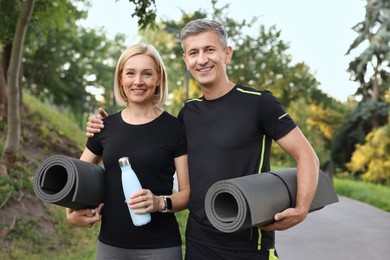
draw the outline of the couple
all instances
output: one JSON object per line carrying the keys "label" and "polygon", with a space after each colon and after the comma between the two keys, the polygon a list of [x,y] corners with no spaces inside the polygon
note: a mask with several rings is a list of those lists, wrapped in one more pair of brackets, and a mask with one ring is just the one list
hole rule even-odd
{"label": "couple", "polygon": [[[136,44],[125,51],[119,59],[115,74],[115,95],[117,102],[127,105],[123,110],[107,117],[100,109],[101,116],[91,116],[87,129],[89,138],[84,151],[80,159],[93,163],[103,162],[107,172],[104,204],[95,209],[75,210],[67,209],[67,219],[72,225],[89,227],[102,220],[96,252],[96,259],[182,259],[179,229],[173,213],[188,208],[190,213],[187,221],[185,260],[232,259],[278,259],[275,247],[275,230],[285,230],[303,221],[306,217],[317,186],[319,162],[315,152],[307,140],[276,98],[269,91],[261,91],[231,82],[227,77],[226,66],[232,58],[233,50],[227,43],[227,33],[221,24],[211,20],[200,19],[189,22],[181,31],[181,43],[184,51],[183,58],[187,68],[200,85],[204,96],[188,100],[176,118],[161,109],[168,92],[166,70],[158,52],[150,45]],[[232,233],[223,233],[212,227],[205,214],[204,199],[208,188],[217,181],[270,170],[270,154],[272,139],[297,162],[297,176],[298,186],[296,207],[287,209],[274,216],[275,222],[263,227],[246,229]],[[133,226],[123,199],[118,158],[128,156],[144,188],[125,201],[139,213],[152,212],[152,222],[140,227]],[[178,191],[172,195],[173,177],[176,170],[178,178]]]}

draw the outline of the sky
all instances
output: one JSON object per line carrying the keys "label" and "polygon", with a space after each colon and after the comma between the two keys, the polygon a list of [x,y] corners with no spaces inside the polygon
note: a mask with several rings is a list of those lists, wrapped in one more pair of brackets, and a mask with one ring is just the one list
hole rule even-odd
{"label": "sky", "polygon": [[[320,83],[320,89],[329,95],[343,102],[356,91],[358,84],[349,80],[349,74],[346,70],[350,61],[361,52],[361,48],[354,51],[349,55],[344,55],[358,34],[352,30],[353,26],[364,20],[366,0],[324,0],[320,1],[306,0],[219,0],[217,6],[220,7],[226,4],[231,4],[227,10],[228,15],[237,21],[250,20],[254,17],[259,17],[257,24],[264,24],[267,28],[273,25],[282,32],[280,39],[289,44],[288,52],[292,57],[292,63],[303,62],[308,65],[312,73]],[[130,45],[138,42],[137,29],[137,19],[131,17],[135,7],[126,0],[92,0],[92,7],[88,9],[88,18],[80,23],[85,27],[92,28],[99,28],[104,27],[108,37],[112,39],[116,33],[122,33],[128,36],[126,44]],[[155,0],[157,9],[157,22],[162,19],[177,20],[181,17],[181,11],[190,12],[200,9],[211,12],[212,8],[211,0],[184,1],[180,0]],[[259,28],[256,24],[253,28]]]}

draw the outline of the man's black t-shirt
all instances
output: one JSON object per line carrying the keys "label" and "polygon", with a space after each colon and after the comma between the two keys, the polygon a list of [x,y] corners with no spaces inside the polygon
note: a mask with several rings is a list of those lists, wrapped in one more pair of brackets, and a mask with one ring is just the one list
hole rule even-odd
{"label": "man's black t-shirt", "polygon": [[105,194],[101,228],[98,240],[106,244],[123,248],[140,249],[162,248],[178,246],[182,243],[176,219],[173,213],[151,213],[152,221],[144,226],[137,227],[133,225],[124,196],[121,181],[121,170],[118,163],[118,159],[124,156],[129,157],[130,162],[140,181],[143,188],[149,189],[156,195],[165,195],[172,194],[173,184],[173,178],[175,171],[174,158],[187,154],[187,150],[184,126],[178,119],[165,112],[156,119],[146,124],[138,125],[132,125],[124,122],[120,112],[104,118],[104,129],[93,137],[88,139],[86,147],[96,155],[102,155],[106,173]]}
{"label": "man's black t-shirt", "polygon": [[237,84],[229,93],[217,99],[209,101],[203,98],[188,100],[180,112],[179,119],[183,121],[186,131],[189,159],[189,168],[191,191],[189,205],[190,217],[187,229],[187,239],[214,246],[234,250],[241,250],[266,249],[274,247],[274,232],[259,232],[255,229],[248,229],[231,233],[223,233],[213,228],[207,218],[204,207],[204,198],[210,186],[218,181],[262,172],[270,170],[270,153],[272,140],[278,140],[297,126],[288,115],[279,101],[269,91],[261,91]]}

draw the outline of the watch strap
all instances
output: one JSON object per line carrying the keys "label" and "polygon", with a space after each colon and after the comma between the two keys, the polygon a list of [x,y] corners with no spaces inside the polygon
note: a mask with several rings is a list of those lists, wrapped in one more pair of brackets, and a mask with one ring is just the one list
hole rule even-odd
{"label": "watch strap", "polygon": [[162,196],[164,201],[165,208],[160,212],[166,213],[171,211],[172,209],[172,201],[170,197],[166,196]]}

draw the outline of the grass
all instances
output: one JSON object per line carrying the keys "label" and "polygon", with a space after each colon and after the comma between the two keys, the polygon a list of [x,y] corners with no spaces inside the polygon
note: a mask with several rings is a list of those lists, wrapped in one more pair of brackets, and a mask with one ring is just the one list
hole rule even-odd
{"label": "grass", "polygon": [[50,125],[60,133],[76,143],[79,148],[82,149],[84,148],[86,138],[83,131],[80,128],[75,122],[75,120],[69,115],[55,108],[56,107],[51,107],[47,104],[43,103],[35,97],[30,95],[26,92],[23,92],[23,98],[24,104],[28,107],[32,114],[36,115],[41,119],[45,121],[50,122]]}
{"label": "grass", "polygon": [[390,212],[390,187],[377,184],[370,183],[357,180],[340,178],[334,178],[333,181],[335,189],[337,194],[369,204],[385,211]]}
{"label": "grass", "polygon": [[186,248],[185,241],[185,233],[187,221],[188,216],[189,212],[188,210],[183,210],[183,211],[175,213],[176,218],[178,222],[181,235],[182,244],[183,256]]}

